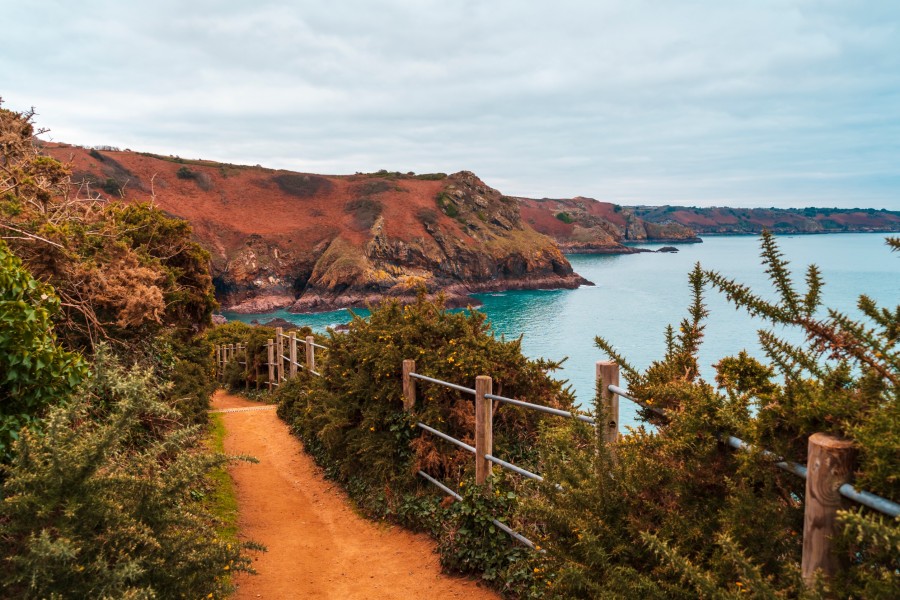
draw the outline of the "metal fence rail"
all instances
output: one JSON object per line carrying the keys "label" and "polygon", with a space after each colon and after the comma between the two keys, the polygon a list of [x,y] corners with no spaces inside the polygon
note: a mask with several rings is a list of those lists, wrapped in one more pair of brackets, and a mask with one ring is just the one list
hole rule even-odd
{"label": "metal fence rail", "polygon": [[437,379],[429,377],[416,373],[409,373],[410,377],[420,380],[439,385],[460,391],[472,395],[476,395],[476,390],[472,388],[469,388]]}
{"label": "metal fence rail", "polygon": [[[527,538],[516,532],[496,518],[492,518],[491,523],[524,545],[532,549],[536,548],[535,544]],[[460,495],[423,471],[419,470],[417,474],[425,479],[458,501],[464,500]]]}
{"label": "metal fence rail", "polygon": [[569,417],[591,424],[596,424],[595,419],[589,416],[554,408],[527,402],[511,398],[490,394],[485,394],[485,398],[502,402],[558,416]]}
{"label": "metal fence rail", "polygon": [[475,453],[476,449],[469,445],[446,434],[428,426],[421,422],[417,422],[417,426],[430,433],[438,437],[456,445],[470,452]]}
{"label": "metal fence rail", "polygon": [[513,464],[488,454],[487,453],[484,457],[488,460],[502,467],[526,477],[541,482],[545,479],[541,476],[526,470]]}
{"label": "metal fence rail", "polygon": [[[900,504],[863,490],[857,490],[852,484],[844,483],[838,490],[841,496],[894,518],[900,516]],[[804,479],[808,478],[808,471],[806,466],[790,461],[785,460],[769,450],[762,449],[761,454],[766,457],[772,459],[774,466]],[[656,407],[649,406],[637,400],[626,390],[617,386],[611,385],[607,388],[612,392],[656,413],[666,417],[666,411]],[[737,437],[724,434],[721,439],[731,448],[746,451],[755,451],[754,447]]]}

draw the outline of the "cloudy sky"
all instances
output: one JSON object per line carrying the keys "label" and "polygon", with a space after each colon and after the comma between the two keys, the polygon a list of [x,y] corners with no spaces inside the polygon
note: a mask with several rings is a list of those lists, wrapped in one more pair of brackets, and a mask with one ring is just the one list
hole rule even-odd
{"label": "cloudy sky", "polygon": [[432,0],[232,1],[1,0],[6,25],[0,43],[0,92],[6,107],[19,110],[34,106],[51,139],[322,173],[348,173],[381,169],[421,172],[471,170],[507,194],[540,197],[588,196],[621,203],[756,206],[859,206],[900,210],[900,2],[816,0],[708,0],[480,1]]}

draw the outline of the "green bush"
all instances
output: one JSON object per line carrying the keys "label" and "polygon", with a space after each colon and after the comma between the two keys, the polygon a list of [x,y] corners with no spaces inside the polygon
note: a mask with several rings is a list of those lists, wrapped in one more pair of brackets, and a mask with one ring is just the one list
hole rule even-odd
{"label": "green bush", "polygon": [[[421,469],[453,488],[473,477],[474,465],[471,454],[418,429],[414,423],[423,422],[470,444],[474,444],[474,398],[441,386],[418,381],[418,399],[413,413],[403,412],[401,369],[403,359],[415,358],[417,373],[471,387],[478,375],[491,374],[495,393],[559,408],[571,408],[572,394],[549,375],[560,363],[528,359],[521,354],[520,342],[494,338],[482,312],[450,312],[420,296],[417,303],[405,306],[390,300],[373,309],[368,319],[354,318],[347,333],[331,335],[326,356],[319,367],[322,377],[302,375],[281,385],[275,394],[279,414],[303,441],[306,449],[323,468],[326,475],[344,484],[361,509],[372,517],[385,518],[437,535],[442,546],[442,559],[447,569],[493,578],[498,586],[510,585],[511,572],[522,587],[530,585],[530,572],[510,567],[523,552],[516,542],[490,524],[487,514],[512,520],[514,515],[504,515],[511,501],[505,494],[529,483],[515,480],[500,499],[475,500],[473,495],[458,506],[446,508],[434,504],[440,493],[416,474]],[[538,471],[535,447],[543,415],[510,405],[498,405],[494,418],[493,441],[497,456]]]}
{"label": "green bush", "polygon": [[78,354],[65,351],[58,345],[52,327],[52,319],[59,311],[59,300],[51,287],[36,281],[11,252],[4,242],[0,239],[0,461],[7,462],[11,459],[11,442],[17,438],[21,428],[31,424],[42,415],[46,407],[65,402],[87,374],[86,365]]}
{"label": "green bush", "polygon": [[565,223],[570,224],[574,222],[574,218],[570,214],[566,212],[559,212],[554,216],[559,220]]}
{"label": "green bush", "polygon": [[0,581],[6,594],[17,597],[138,598],[196,598],[225,595],[230,589],[230,572],[252,570],[243,546],[227,542],[217,536],[215,520],[200,501],[208,490],[207,473],[229,461],[224,455],[212,455],[196,450],[200,428],[179,427],[175,413],[159,400],[161,392],[154,373],[145,369],[124,370],[100,348],[90,383],[69,405],[50,411],[43,436],[27,430],[17,444],[16,456],[1,490],[4,500],[0,508],[0,536],[4,541],[4,559],[0,565]]}

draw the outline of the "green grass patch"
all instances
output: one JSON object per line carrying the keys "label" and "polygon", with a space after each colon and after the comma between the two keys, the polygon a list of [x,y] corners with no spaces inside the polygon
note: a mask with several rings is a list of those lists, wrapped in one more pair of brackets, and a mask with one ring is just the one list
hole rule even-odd
{"label": "green grass patch", "polygon": [[[233,481],[226,467],[222,467],[211,472],[209,476],[211,487],[211,492],[207,498],[209,511],[220,521],[218,532],[221,536],[233,544],[238,542],[237,532],[238,504]],[[210,434],[208,440],[209,449],[214,452],[224,453],[224,440],[226,432],[223,420],[220,414],[210,414]]]}

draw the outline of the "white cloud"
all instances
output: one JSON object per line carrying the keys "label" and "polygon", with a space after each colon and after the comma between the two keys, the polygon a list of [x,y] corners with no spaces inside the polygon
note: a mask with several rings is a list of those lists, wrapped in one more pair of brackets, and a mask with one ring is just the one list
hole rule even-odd
{"label": "white cloud", "polygon": [[900,154],[900,4],[872,1],[848,5],[828,0],[777,0],[739,4],[698,0],[676,3],[654,0],[525,2],[495,1],[277,2],[167,1],[139,4],[97,0],[74,3],[58,1],[10,6],[10,27],[0,43],[0,93],[13,109],[35,105],[56,139],[280,167],[345,173],[381,168],[421,171],[471,169],[508,194],[562,197],[584,195],[624,202],[759,205],[863,205],[900,209],[897,158]]}

